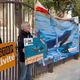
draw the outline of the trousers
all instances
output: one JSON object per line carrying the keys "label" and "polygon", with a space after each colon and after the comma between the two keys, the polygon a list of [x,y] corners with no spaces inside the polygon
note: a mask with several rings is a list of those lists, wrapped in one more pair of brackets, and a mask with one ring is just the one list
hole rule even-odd
{"label": "trousers", "polygon": [[20,62],[20,76],[19,80],[32,80],[32,64],[27,65],[26,66],[24,62]]}

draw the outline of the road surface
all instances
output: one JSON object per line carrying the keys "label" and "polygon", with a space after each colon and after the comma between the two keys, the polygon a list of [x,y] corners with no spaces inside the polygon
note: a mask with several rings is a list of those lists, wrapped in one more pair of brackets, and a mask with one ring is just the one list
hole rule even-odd
{"label": "road surface", "polygon": [[73,59],[63,64],[61,64],[59,65],[54,68],[54,72],[52,73],[48,73],[42,74],[34,79],[35,80],[80,80],[80,59],[76,60]]}

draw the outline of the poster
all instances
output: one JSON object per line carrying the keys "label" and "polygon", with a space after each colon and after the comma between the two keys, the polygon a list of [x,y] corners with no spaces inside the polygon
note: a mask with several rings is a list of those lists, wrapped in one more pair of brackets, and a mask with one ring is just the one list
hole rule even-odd
{"label": "poster", "polygon": [[16,44],[13,42],[9,42],[11,43],[6,43],[0,44],[0,71],[3,71],[4,70],[12,67],[16,65],[15,64],[16,58],[15,60],[16,54]]}
{"label": "poster", "polygon": [[24,43],[25,47],[24,51],[25,55],[25,65],[30,64],[43,60],[44,57],[47,52],[46,53],[47,50],[46,45],[38,38],[33,38],[33,41],[30,37],[30,40],[29,38],[23,41],[26,41],[24,42],[25,44]]}

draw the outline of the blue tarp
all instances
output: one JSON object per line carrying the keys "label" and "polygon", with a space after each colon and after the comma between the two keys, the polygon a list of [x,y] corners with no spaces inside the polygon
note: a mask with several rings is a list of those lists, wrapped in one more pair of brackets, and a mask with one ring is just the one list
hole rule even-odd
{"label": "blue tarp", "polygon": [[[36,29],[37,37],[41,38],[42,39],[43,39],[47,46],[48,50],[48,54],[45,54],[48,56],[44,58],[46,60],[50,58],[52,58],[54,62],[56,62],[62,59],[64,59],[79,53],[79,28],[77,24],[76,24],[72,21],[73,22],[69,21],[64,21],[58,20],[54,18],[51,18],[49,15],[47,16],[40,13],[36,13]],[[69,51],[70,50],[72,51]]]}

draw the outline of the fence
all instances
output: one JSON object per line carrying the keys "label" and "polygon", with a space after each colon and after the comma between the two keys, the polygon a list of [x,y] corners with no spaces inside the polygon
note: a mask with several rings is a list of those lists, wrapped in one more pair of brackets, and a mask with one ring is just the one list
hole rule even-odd
{"label": "fence", "polygon": [[[2,40],[3,43],[10,42],[16,42],[17,44],[17,39],[20,29],[21,24],[23,21],[27,21],[32,25],[31,30],[32,32],[32,28],[34,23],[31,22],[35,22],[33,20],[33,14],[32,16],[33,12],[33,11],[31,7],[26,4],[25,4],[18,0],[12,1],[13,0],[9,1],[11,0],[8,1],[4,0],[2,1],[0,0],[0,36]],[[18,57],[16,57],[16,66],[2,71],[0,73],[0,80],[18,80]]]}

